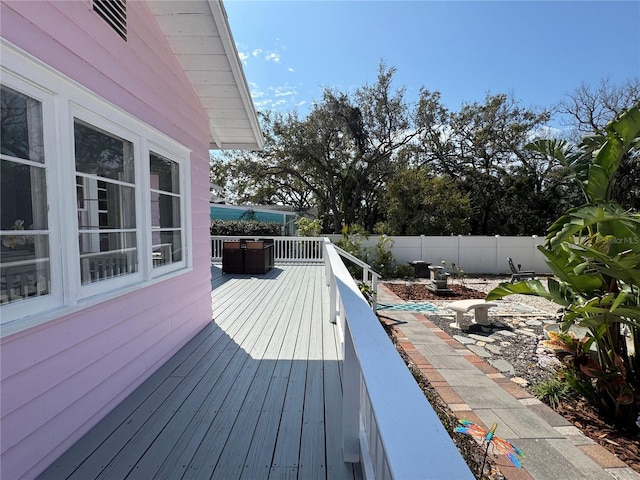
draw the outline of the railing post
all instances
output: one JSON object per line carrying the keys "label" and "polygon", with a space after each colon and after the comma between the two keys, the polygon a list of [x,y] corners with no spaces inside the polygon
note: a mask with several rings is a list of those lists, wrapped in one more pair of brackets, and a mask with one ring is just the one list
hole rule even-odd
{"label": "railing post", "polygon": [[373,312],[377,314],[377,299],[378,279],[378,275],[374,272],[372,272],[372,306]]}
{"label": "railing post", "polygon": [[495,256],[496,254],[495,263],[495,274],[500,274],[501,272],[501,262],[502,258],[501,243],[501,239],[500,235],[496,235],[494,236],[495,240]]}
{"label": "railing post", "polygon": [[324,259],[325,269],[325,277],[326,285],[330,287],[331,281],[331,265],[327,251],[327,247],[325,242],[323,242],[322,246]]}
{"label": "railing post", "polygon": [[344,322],[344,349],[343,372],[343,401],[342,424],[342,434],[343,458],[345,462],[356,463],[360,461],[359,427],[360,425],[360,387],[361,381],[357,358],[348,322]]}
{"label": "railing post", "polygon": [[337,311],[338,307],[337,290],[335,278],[332,268],[330,257],[328,253],[328,244],[329,242],[326,238],[323,244],[322,244],[324,256],[326,282],[329,289],[329,317],[331,323],[336,324],[337,320]]}
{"label": "railing post", "polygon": [[336,281],[332,271],[330,273],[329,296],[330,322],[334,324],[337,322],[337,313],[338,307],[337,290]]}

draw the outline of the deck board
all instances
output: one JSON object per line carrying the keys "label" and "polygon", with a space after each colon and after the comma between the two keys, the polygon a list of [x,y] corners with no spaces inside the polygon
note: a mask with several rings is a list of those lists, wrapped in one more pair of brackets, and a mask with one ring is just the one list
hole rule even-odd
{"label": "deck board", "polygon": [[302,321],[306,318],[311,318],[311,311],[309,304],[312,299],[313,284],[306,281],[305,288],[302,293],[304,300],[302,307],[294,318],[299,321],[299,329],[295,344],[292,364],[277,438],[269,478],[290,478],[294,471],[297,476],[299,466],[300,450],[300,441],[302,432],[304,399],[306,382],[308,352],[310,343],[311,321]]}
{"label": "deck board", "polygon": [[360,467],[342,462],[340,434],[341,406],[341,348],[334,326],[328,322],[328,293],[321,266],[305,265],[277,266],[264,276],[222,275],[219,266],[212,266],[212,293],[213,321],[42,474],[41,478],[200,479],[204,478],[247,479],[360,479]]}
{"label": "deck board", "polygon": [[[301,440],[299,477],[311,480],[326,478],[325,436],[318,435],[317,432],[325,432],[323,364],[322,360],[323,356],[322,313],[321,308],[311,312],[312,317],[307,367],[307,379],[305,392],[302,435]],[[314,284],[311,293],[314,305],[321,305],[321,286],[315,284],[319,279],[314,278]]]}

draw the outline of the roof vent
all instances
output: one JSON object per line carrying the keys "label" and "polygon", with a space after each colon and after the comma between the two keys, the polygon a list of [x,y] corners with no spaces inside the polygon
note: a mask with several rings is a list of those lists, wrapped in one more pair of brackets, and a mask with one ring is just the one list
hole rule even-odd
{"label": "roof vent", "polygon": [[93,0],[93,10],[99,14],[116,32],[122,38],[126,41],[127,39],[126,12],[126,0]]}

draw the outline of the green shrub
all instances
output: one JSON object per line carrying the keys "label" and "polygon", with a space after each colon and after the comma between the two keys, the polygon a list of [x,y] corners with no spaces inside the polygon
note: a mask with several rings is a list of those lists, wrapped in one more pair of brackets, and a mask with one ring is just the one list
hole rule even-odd
{"label": "green shrub", "polygon": [[281,224],[274,222],[266,222],[251,220],[212,220],[210,230],[211,235],[230,236],[281,236]]}
{"label": "green shrub", "polygon": [[399,264],[394,267],[393,278],[414,278],[414,268],[407,264]]}

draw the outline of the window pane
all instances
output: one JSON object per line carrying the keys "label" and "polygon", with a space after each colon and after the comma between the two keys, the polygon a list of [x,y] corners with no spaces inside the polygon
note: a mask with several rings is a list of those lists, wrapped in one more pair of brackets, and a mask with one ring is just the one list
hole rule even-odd
{"label": "window pane", "polygon": [[[44,161],[42,107],[40,102],[4,86],[0,86],[1,124],[0,133],[1,153],[3,157],[0,161],[0,229],[6,232],[0,236],[0,304],[9,303],[49,294],[51,290],[51,277],[49,259],[49,235],[45,232],[33,233],[29,230],[48,230],[46,175]],[[36,166],[25,162],[36,162],[42,164]]]}
{"label": "window pane", "polygon": [[48,235],[24,235],[19,231],[14,235],[0,235],[0,304],[9,303],[21,300],[49,294],[51,286],[50,266],[49,261]]}
{"label": "window pane", "polygon": [[105,233],[94,232],[79,234],[80,254],[81,280],[83,284],[89,283],[123,275],[137,272],[138,268],[136,242],[136,232],[113,232]]}
{"label": "window pane", "polygon": [[151,204],[152,228],[178,228],[181,226],[180,211],[180,198],[174,196],[156,193],[152,191],[151,194]]}
{"label": "window pane", "polygon": [[133,148],[131,143],[76,120],[75,125],[75,145],[77,209],[79,232],[81,282],[85,284],[133,273],[138,272],[137,249],[135,187],[117,182],[134,183]]}
{"label": "window pane", "polygon": [[150,208],[152,232],[152,254],[153,266],[156,267],[182,261],[181,199],[179,193],[180,178],[179,163],[150,152],[150,171],[151,203]]}
{"label": "window pane", "polygon": [[1,123],[0,134],[1,154],[42,163],[44,162],[42,111],[40,102],[4,86],[0,86]]}
{"label": "window pane", "polygon": [[179,194],[179,165],[178,163],[151,153],[150,156],[150,165],[151,187],[153,189]]}
{"label": "window pane", "polygon": [[0,201],[1,209],[0,230],[22,229],[43,230],[48,228],[47,221],[45,170],[39,167],[35,167],[6,160],[1,160],[0,165],[0,178],[1,184]]}
{"label": "window pane", "polygon": [[131,143],[76,120],[74,126],[76,171],[80,172],[129,183],[134,183],[134,170],[133,147]]}
{"label": "window pane", "polygon": [[182,260],[181,234],[180,231],[157,232],[157,231],[153,233],[153,266],[156,267],[167,264],[180,261]]}
{"label": "window pane", "polygon": [[80,240],[80,251],[81,255],[91,253],[116,251],[125,250],[131,250],[136,248],[136,236],[135,232],[81,232],[79,236]]}
{"label": "window pane", "polygon": [[135,188],[84,177],[77,176],[76,183],[78,218],[78,223],[80,230],[90,229],[94,230],[103,229],[131,229],[136,227],[135,206]]}

